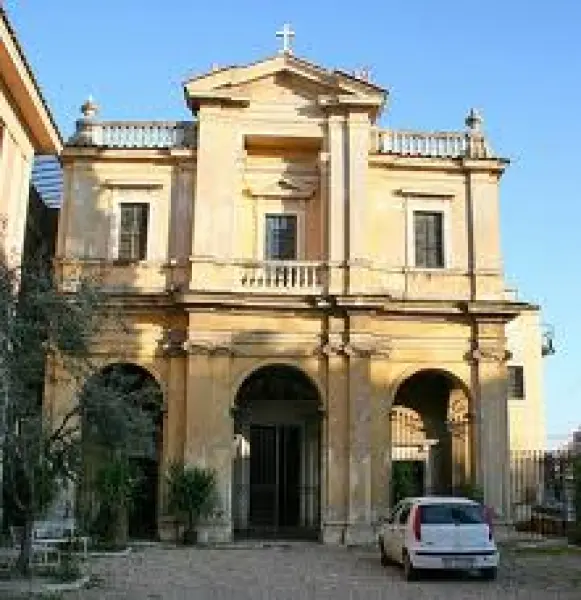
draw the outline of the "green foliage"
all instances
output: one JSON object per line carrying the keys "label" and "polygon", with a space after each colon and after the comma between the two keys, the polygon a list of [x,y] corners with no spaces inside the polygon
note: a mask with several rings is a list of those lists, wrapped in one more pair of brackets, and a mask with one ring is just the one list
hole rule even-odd
{"label": "green foliage", "polygon": [[392,488],[392,503],[394,506],[401,500],[407,497],[416,495],[418,492],[417,488],[416,473],[413,462],[409,461],[393,461],[392,466],[391,482]]}
{"label": "green foliage", "polygon": [[99,510],[94,526],[94,530],[101,544],[113,548],[121,548],[126,546],[127,540],[127,514],[132,500],[132,496],[138,481],[126,455],[120,454],[100,466],[94,484],[98,499]]}
{"label": "green foliage", "polygon": [[125,456],[114,457],[101,466],[98,472],[95,482],[96,490],[99,495],[100,504],[110,507],[127,507],[131,501],[132,494],[137,482],[135,475],[131,467],[129,462]]}
{"label": "green foliage", "polygon": [[65,546],[61,546],[60,564],[55,568],[51,574],[51,578],[57,582],[62,583],[72,582],[78,580],[82,574],[79,560],[74,553],[74,540],[71,540],[71,542]]}
{"label": "green foliage", "polygon": [[[12,270],[0,262],[0,445],[4,453],[4,481],[13,516],[23,525],[22,551],[19,566],[23,573],[30,569],[31,523],[44,512],[54,499],[60,481],[76,481],[82,471],[82,438],[98,441],[111,450],[125,451],[128,447],[138,445],[140,439],[151,438],[152,412],[143,410],[143,403],[159,405],[159,392],[151,386],[145,389],[136,385],[134,375],[114,368],[110,377],[99,377],[100,367],[93,362],[92,347],[95,337],[108,327],[119,329],[123,326],[108,308],[107,298],[99,290],[98,283],[87,280],[80,281],[74,292],[64,294],[56,284],[45,257],[36,257]],[[47,375],[55,385],[70,392],[73,400],[66,408],[55,404],[49,420],[42,408],[42,397]]]}
{"label": "green foliage", "polygon": [[474,483],[468,482],[460,486],[459,485],[455,491],[455,495],[461,496],[480,503],[484,503],[484,491],[482,487]]}
{"label": "green foliage", "polygon": [[184,536],[186,540],[194,531],[200,518],[211,514],[216,504],[216,474],[214,470],[195,466],[185,465],[179,462],[170,464],[167,475],[168,491],[168,503],[170,512],[179,520],[186,519],[187,528]]}

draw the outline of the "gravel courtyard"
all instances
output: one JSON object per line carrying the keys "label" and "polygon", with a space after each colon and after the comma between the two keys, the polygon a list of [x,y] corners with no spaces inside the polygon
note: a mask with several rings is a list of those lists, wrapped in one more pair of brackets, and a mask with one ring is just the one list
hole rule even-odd
{"label": "gravel courtyard", "polygon": [[506,552],[498,581],[490,583],[471,578],[432,576],[417,583],[404,583],[397,568],[382,568],[375,550],[335,548],[305,543],[268,547],[244,546],[221,549],[153,547],[141,548],[128,557],[100,559],[92,564],[93,581],[91,588],[62,595],[65,600],[123,599],[128,600],[164,599],[226,600],[333,599],[397,600],[442,599],[448,600],[487,599],[540,599],[579,600],[581,596],[581,554],[547,555]]}

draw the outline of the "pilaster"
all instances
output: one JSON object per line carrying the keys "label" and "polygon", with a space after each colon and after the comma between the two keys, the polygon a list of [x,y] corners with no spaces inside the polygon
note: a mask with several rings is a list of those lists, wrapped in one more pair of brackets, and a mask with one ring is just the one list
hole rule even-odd
{"label": "pilaster", "polygon": [[328,137],[327,142],[329,159],[328,176],[327,215],[328,257],[330,268],[329,294],[340,294],[344,292],[345,280],[346,242],[346,204],[347,200],[346,187],[346,134],[345,117],[341,114],[331,114],[328,118]]}
{"label": "pilaster", "polygon": [[[218,256],[227,259],[232,250],[232,242],[233,208],[236,195],[242,192],[241,186],[237,185],[240,181],[240,166],[243,138],[239,133],[235,120],[227,110],[218,104],[202,106],[198,114],[198,146],[193,225],[192,253],[198,260],[205,257]],[[220,226],[218,231],[216,224]]]}
{"label": "pilaster", "polygon": [[498,176],[487,172],[477,171],[473,165],[466,165],[466,195],[468,222],[469,263],[468,267],[471,277],[471,299],[476,300],[489,300],[501,298],[504,293],[504,282],[499,225],[500,221],[498,191]]}
{"label": "pilaster", "polygon": [[369,352],[365,350],[349,345],[345,350],[348,357],[349,371],[349,503],[348,525],[345,538],[346,544],[353,544],[369,542],[372,537],[371,522],[371,412],[369,376]]}
{"label": "pilaster", "polygon": [[477,333],[471,357],[477,377],[477,389],[473,390],[476,396],[475,425],[477,432],[478,454],[476,458],[478,463],[477,474],[484,491],[485,502],[501,515],[507,517],[510,512],[510,466],[507,395],[507,361],[508,355],[505,347],[504,326],[500,323],[480,324],[475,328]]}
{"label": "pilaster", "polygon": [[348,489],[348,436],[349,422],[347,389],[348,383],[348,367],[346,357],[341,353],[342,331],[343,322],[338,319],[331,319],[327,344],[323,349],[328,371],[327,384],[326,413],[327,413],[325,438],[326,442],[324,461],[327,467],[323,471],[326,503],[322,507],[322,532],[323,542],[329,544],[343,544],[345,526],[348,519],[347,509],[349,500]]}
{"label": "pilaster", "polygon": [[229,383],[231,357],[227,354],[217,354],[212,347],[185,342],[188,354],[187,385],[186,433],[184,456],[185,464],[195,464],[214,469],[218,479],[219,504],[211,518],[200,525],[199,536],[202,541],[226,541],[231,538],[232,532],[231,505],[231,491],[233,432],[230,411]]}
{"label": "pilaster", "polygon": [[347,126],[348,134],[348,256],[349,264],[355,266],[365,260],[367,255],[366,238],[368,230],[367,222],[368,201],[367,197],[368,153],[369,149],[370,129],[369,117],[367,112],[350,112]]}

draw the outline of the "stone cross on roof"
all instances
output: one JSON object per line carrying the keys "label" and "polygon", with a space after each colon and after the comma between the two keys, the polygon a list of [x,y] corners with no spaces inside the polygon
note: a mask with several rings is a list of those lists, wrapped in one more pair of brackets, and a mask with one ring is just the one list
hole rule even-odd
{"label": "stone cross on roof", "polygon": [[284,23],[282,30],[276,31],[276,36],[282,39],[283,46],[282,47],[281,52],[285,54],[292,54],[292,40],[296,34],[288,23]]}

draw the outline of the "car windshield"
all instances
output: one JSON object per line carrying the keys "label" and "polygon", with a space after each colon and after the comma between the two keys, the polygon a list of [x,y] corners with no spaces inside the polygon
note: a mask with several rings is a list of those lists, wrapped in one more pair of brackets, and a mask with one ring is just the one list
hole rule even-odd
{"label": "car windshield", "polygon": [[483,508],[475,504],[457,504],[447,503],[445,504],[435,504],[423,505],[420,507],[421,517],[421,523],[427,525],[446,525],[450,524],[457,525],[481,524],[486,522]]}

